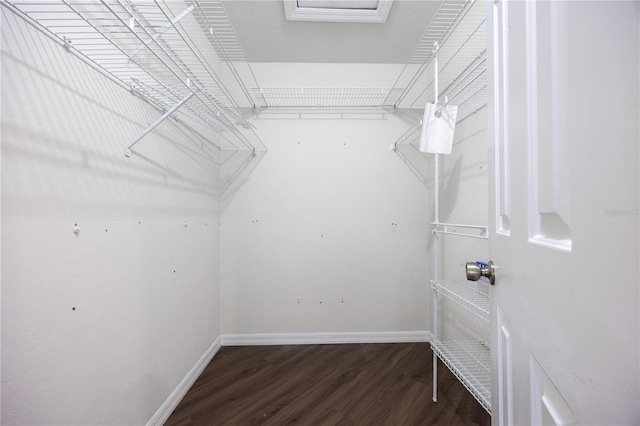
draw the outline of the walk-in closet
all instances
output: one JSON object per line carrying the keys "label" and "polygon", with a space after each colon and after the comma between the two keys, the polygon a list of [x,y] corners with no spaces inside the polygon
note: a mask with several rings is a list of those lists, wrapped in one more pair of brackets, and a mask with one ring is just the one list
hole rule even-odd
{"label": "walk-in closet", "polygon": [[626,1],[389,0],[0,0],[1,323],[1,425],[348,424],[637,424],[640,420],[639,149],[640,141],[640,2]]}

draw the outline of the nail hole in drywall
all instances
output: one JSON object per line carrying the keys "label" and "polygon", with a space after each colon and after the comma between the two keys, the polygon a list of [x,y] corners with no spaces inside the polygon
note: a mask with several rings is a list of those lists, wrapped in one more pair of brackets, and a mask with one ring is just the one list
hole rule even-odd
{"label": "nail hole in drywall", "polygon": [[75,311],[76,309],[75,305],[73,308],[72,306],[72,311]]}

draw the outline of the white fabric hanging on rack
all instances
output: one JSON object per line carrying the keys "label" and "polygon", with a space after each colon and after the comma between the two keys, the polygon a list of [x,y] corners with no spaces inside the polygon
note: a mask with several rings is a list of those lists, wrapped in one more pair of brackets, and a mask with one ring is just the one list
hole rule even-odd
{"label": "white fabric hanging on rack", "polygon": [[441,113],[440,118],[435,115],[439,107],[435,104],[427,103],[425,107],[419,150],[422,152],[440,154],[451,154],[458,107],[453,105],[449,105],[445,106]]}

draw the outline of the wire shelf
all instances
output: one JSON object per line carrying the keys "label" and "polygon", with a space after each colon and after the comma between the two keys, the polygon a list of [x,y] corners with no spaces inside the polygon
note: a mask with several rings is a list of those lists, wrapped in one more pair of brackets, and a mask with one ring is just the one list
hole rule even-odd
{"label": "wire shelf", "polygon": [[[442,99],[447,95],[448,103],[458,105],[458,123],[462,121],[485,106],[487,102],[486,65],[486,56],[483,56],[486,49],[485,11],[482,2],[473,0],[445,0],[440,7],[415,48],[409,60],[391,88],[264,88],[254,89],[256,96],[264,106],[270,109],[287,108],[325,110],[337,110],[348,107],[366,109],[379,108],[393,110],[397,107],[422,108],[426,102],[433,98],[429,89],[433,87],[433,72],[434,44],[440,45],[438,56],[442,65],[439,71],[440,86],[444,88]],[[473,64],[482,56],[480,64],[468,72],[469,64]]]}
{"label": "wire shelf", "polygon": [[171,115],[200,135],[210,134],[211,129],[222,136],[219,141],[209,141],[221,148],[261,150],[266,149],[238,108],[244,105],[254,106],[256,102],[244,83],[257,84],[219,0],[206,0],[179,2],[159,0],[147,0],[136,2],[125,0],[62,0],[58,2],[47,2],[31,0],[17,0],[8,3],[63,43],[67,49],[74,51],[123,84],[136,94],[162,110],[169,111],[180,105]]}
{"label": "wire shelf", "polygon": [[392,90],[388,88],[257,88],[253,90],[266,108],[275,109],[281,108],[285,109],[318,110],[326,109],[335,110],[348,109],[353,110],[358,109],[387,108],[394,107],[384,103]]}
{"label": "wire shelf", "polygon": [[491,364],[490,349],[486,346],[479,342],[462,342],[458,341],[446,342],[440,342],[436,340],[431,343],[432,349],[441,360],[463,384],[490,415],[491,413]]}
{"label": "wire shelf", "polygon": [[[486,47],[486,13],[483,2],[475,0],[448,0],[443,3],[416,47],[411,57],[393,86],[387,103],[393,104],[399,107],[420,108],[433,100],[435,46],[438,46],[437,54],[440,66],[438,71],[439,87],[439,98],[443,98],[452,83],[460,79],[471,64],[484,54]],[[466,99],[460,98],[454,104],[460,107],[458,114],[459,122],[486,104],[486,74],[474,87],[480,96],[474,103],[466,105],[473,96]],[[471,89],[466,95],[474,93]],[[486,61],[483,68],[486,72]],[[485,91],[480,93],[481,87]]]}
{"label": "wire shelf", "polygon": [[450,104],[458,106],[458,118],[457,123],[460,123],[483,107],[487,105],[487,60],[486,50],[475,60],[452,82],[444,90],[439,98],[443,101],[439,103],[438,113],[444,110],[445,106]]}
{"label": "wire shelf", "polygon": [[[315,89],[282,88],[254,89],[259,86],[220,0],[187,0],[180,2],[165,0],[62,0],[56,3],[37,0],[15,0],[8,3],[58,38],[67,48],[74,50],[157,106],[167,111],[193,91],[197,94],[173,115],[202,134],[216,122],[222,124],[212,127],[218,133],[229,130],[232,147],[260,149],[265,147],[254,133],[245,131],[250,127],[238,109],[245,107],[257,108],[314,110],[367,109],[394,109],[398,107],[422,107],[431,98],[433,49],[436,42],[440,46],[438,56],[442,65],[439,75],[441,87],[447,88],[485,48],[485,14],[482,2],[471,0],[446,0],[441,5],[392,88],[343,88]],[[486,105],[486,76],[481,73],[463,94],[456,94],[455,104],[459,106],[459,122]],[[142,89],[152,87],[152,91]]]}
{"label": "wire shelf", "polygon": [[466,0],[451,0],[443,2],[415,48],[408,62],[405,66],[393,87],[401,90],[397,97],[389,99],[389,103],[394,103],[398,105],[403,101],[409,91],[417,82],[420,77],[424,74],[434,55],[434,46],[438,44],[442,45],[447,33],[449,33],[459,20],[469,2]]}
{"label": "wire shelf", "polygon": [[475,285],[453,280],[455,281],[431,281],[431,288],[437,292],[443,295],[457,304],[487,322],[490,322],[490,295],[488,286],[481,284]]}

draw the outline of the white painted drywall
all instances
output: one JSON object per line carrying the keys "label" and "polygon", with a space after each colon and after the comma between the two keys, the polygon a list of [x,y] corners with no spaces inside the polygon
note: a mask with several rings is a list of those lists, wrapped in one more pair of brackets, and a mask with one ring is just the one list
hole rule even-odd
{"label": "white painted drywall", "polygon": [[396,80],[403,69],[404,65],[400,64],[374,64],[352,63],[335,64],[325,63],[253,63],[251,66],[262,88],[313,88],[317,87],[324,88],[392,88]]}
{"label": "white painted drywall", "polygon": [[[247,180],[224,198],[221,231],[221,325],[223,333],[368,332],[426,330],[428,320],[426,251],[428,234],[426,186],[389,147],[415,120],[417,115],[400,112],[395,114],[308,114],[298,115],[261,114],[252,121],[269,150]],[[295,64],[261,63],[253,66],[257,78],[264,87],[391,87],[401,69],[399,65],[369,64]]]}
{"label": "white painted drywall", "polygon": [[218,151],[200,147],[198,140],[173,123],[165,123],[138,144],[131,159],[123,157],[123,146],[160,115],[157,111],[74,56],[3,6],[2,11],[2,259],[2,424],[145,424],[219,335],[219,306]]}
{"label": "white painted drywall", "polygon": [[389,147],[406,129],[409,123],[400,115],[386,115],[382,120],[380,114],[360,119],[261,119],[252,121],[270,149],[249,179],[233,196],[222,212],[221,239],[221,299],[221,324],[223,333],[353,332],[426,330],[428,313],[426,253],[427,243],[427,218],[426,188]]}

